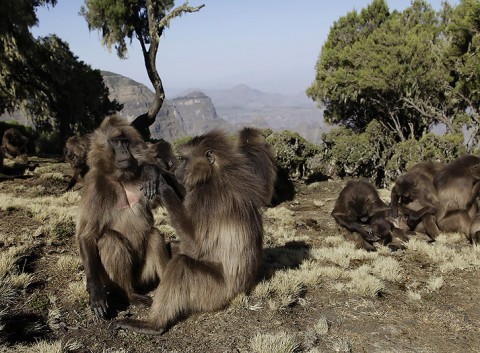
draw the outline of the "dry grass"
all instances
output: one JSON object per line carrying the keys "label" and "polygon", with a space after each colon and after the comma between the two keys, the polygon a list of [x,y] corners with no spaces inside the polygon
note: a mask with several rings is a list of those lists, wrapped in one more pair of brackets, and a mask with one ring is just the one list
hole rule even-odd
{"label": "dry grass", "polygon": [[380,256],[372,262],[372,270],[375,275],[384,280],[392,282],[399,282],[403,279],[402,269],[399,262],[395,259],[391,257]]}
{"label": "dry grass", "polygon": [[[368,252],[359,249],[333,230],[314,232],[313,227],[306,232],[296,207],[294,212],[283,206],[264,210],[265,240],[265,275],[249,294],[239,294],[227,308],[233,315],[254,315],[287,318],[294,312],[306,315],[299,322],[310,320],[307,328],[296,333],[259,333],[245,343],[252,352],[321,352],[317,346],[328,347],[327,351],[350,352],[354,341],[351,336],[342,337],[341,327],[343,322],[359,314],[348,307],[354,300],[376,308],[368,312],[369,317],[384,315],[387,307],[377,299],[379,294],[393,292],[405,297],[404,306],[420,307],[433,296],[438,296],[451,289],[448,282],[462,271],[474,271],[480,269],[480,246],[470,246],[462,234],[441,234],[433,244],[426,243],[424,238],[413,236],[403,251],[391,252],[386,246],[379,246],[376,252]],[[0,238],[7,246],[0,248],[0,332],[4,313],[18,304],[19,292],[27,298],[22,304],[27,307],[36,300],[44,315],[48,311],[47,324],[54,332],[65,326],[65,313],[75,311],[79,322],[72,325],[83,326],[92,319],[80,257],[69,249],[56,247],[52,253],[44,252],[49,258],[48,269],[53,271],[51,276],[66,277],[70,281],[61,288],[55,288],[55,295],[42,292],[43,297],[35,297],[24,290],[33,282],[44,278],[36,272],[24,273],[24,261],[34,250],[33,241],[49,244],[56,239],[68,239],[71,246],[80,194],[77,190],[56,196],[41,196],[46,191],[44,186],[33,186],[27,190],[23,185],[10,185],[6,188],[0,184],[0,209],[10,214],[19,211],[41,223],[36,231],[24,232],[8,241],[0,229]],[[16,346],[17,351],[34,352],[69,352],[76,343],[40,341],[37,345]],[[175,231],[170,225],[166,210],[160,207],[154,211],[155,225],[167,239],[176,239]],[[323,312],[328,313],[333,309],[332,321],[310,309],[311,304],[322,300],[320,292],[338,303]],[[43,178],[55,179],[60,177],[59,173],[48,167],[34,171]],[[324,212],[332,203],[326,199],[314,199],[313,204]],[[289,247],[288,242],[305,243],[313,248]],[[381,198],[388,200],[390,191],[381,191]],[[288,308],[298,305],[305,307],[292,310]],[[316,185],[308,188],[314,193]],[[21,191],[18,196],[14,194],[16,190]],[[28,192],[31,198],[22,196]],[[252,314],[247,311],[259,311]]]}
{"label": "dry grass", "polygon": [[347,353],[352,352],[352,347],[351,343],[347,340],[343,339],[340,339],[333,341],[331,345],[331,349],[335,352],[343,352]]}
{"label": "dry grass", "polygon": [[74,352],[84,348],[82,344],[78,342],[74,341],[68,341],[64,342],[63,340],[59,340],[51,342],[45,341],[40,341],[30,346],[24,346],[26,345],[16,347],[15,352],[30,353],[63,353]]}
{"label": "dry grass", "polygon": [[84,280],[80,280],[82,281],[77,281],[70,283],[69,284],[65,294],[66,294],[66,298],[67,302],[72,303],[78,302],[83,304],[87,304],[89,299],[87,290],[86,289],[86,284]]}
{"label": "dry grass", "polygon": [[321,315],[323,316],[319,317],[317,321],[314,326],[314,332],[318,335],[323,336],[327,334],[329,330],[329,324],[325,316]]}
{"label": "dry grass", "polygon": [[56,269],[63,273],[74,273],[78,271],[82,265],[82,261],[80,257],[79,256],[71,255],[61,255],[58,259],[56,265]]}
{"label": "dry grass", "polygon": [[385,286],[383,282],[378,278],[370,274],[371,266],[364,265],[350,272],[350,276],[351,280],[347,285],[348,290],[353,293],[356,294],[369,297],[374,297],[384,291]]}
{"label": "dry grass", "polygon": [[0,210],[11,210],[13,209],[23,211],[30,215],[34,219],[44,224],[37,230],[35,236],[42,235],[48,236],[51,240],[60,239],[73,236],[75,232],[75,224],[80,197],[78,192],[69,192],[59,196],[42,196],[31,198],[14,196],[9,194],[0,193]]}
{"label": "dry grass", "polygon": [[470,246],[466,247],[462,246],[458,246],[458,242],[465,242],[464,236],[457,234],[443,234],[438,237],[436,242],[432,244],[428,244],[423,241],[416,239],[411,239],[407,245],[409,251],[414,254],[421,257],[426,261],[430,262],[438,267],[441,273],[448,273],[457,270],[463,270],[476,269],[480,268],[480,251],[478,246]]}
{"label": "dry grass", "polygon": [[264,333],[258,333],[252,338],[250,342],[250,346],[253,352],[260,353],[292,353],[296,352],[300,345],[295,341],[295,337],[282,331],[274,334]]}
{"label": "dry grass", "polygon": [[444,283],[444,279],[443,276],[438,276],[440,277],[431,277],[427,282],[428,289],[432,292],[435,292],[439,290],[443,287]]}

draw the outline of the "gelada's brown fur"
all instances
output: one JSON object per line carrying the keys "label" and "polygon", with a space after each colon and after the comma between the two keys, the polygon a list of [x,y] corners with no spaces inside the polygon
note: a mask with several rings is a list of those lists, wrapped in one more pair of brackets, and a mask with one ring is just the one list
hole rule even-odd
{"label": "gelada's brown fur", "polygon": [[263,190],[253,174],[246,157],[221,132],[213,131],[202,136],[198,136],[179,148],[180,162],[176,172],[178,179],[185,185],[186,193],[184,203],[180,201],[173,190],[166,184],[160,187],[160,194],[169,213],[172,225],[180,239],[179,253],[175,254],[167,266],[155,294],[148,322],[128,319],[119,321],[119,327],[126,328],[145,333],[161,333],[182,316],[194,312],[218,310],[228,304],[230,300],[238,294],[249,290],[254,282],[261,259],[263,230],[260,208],[263,204]]}
{"label": "gelada's brown fur", "polygon": [[445,166],[437,173],[434,180],[434,184],[440,204],[440,206],[436,215],[438,225],[441,230],[461,232],[470,237],[470,225],[478,211],[476,200],[480,189],[480,157],[470,155],[466,155],[456,159]]}
{"label": "gelada's brown fur", "polygon": [[10,128],[5,130],[3,135],[2,142],[2,147],[4,151],[5,157],[11,159],[18,158],[22,162],[27,162],[28,158],[27,154],[27,150],[28,138],[21,134],[19,130],[15,128]]}
{"label": "gelada's brown fur", "polygon": [[64,154],[65,160],[70,166],[72,170],[72,176],[66,190],[68,191],[74,187],[78,180],[83,179],[89,169],[87,163],[87,157],[90,147],[90,142],[91,134],[80,136],[72,136],[68,138],[65,145],[65,149]]}
{"label": "gelada's brown fur", "polygon": [[439,232],[436,222],[435,214],[440,206],[436,191],[434,187],[433,180],[436,174],[444,165],[433,161],[425,161],[417,164],[405,173],[398,177],[391,192],[391,201],[392,215],[396,218],[400,214],[406,218],[408,229],[426,233],[433,241],[438,236]]}
{"label": "gelada's brown fur", "polygon": [[264,201],[265,205],[270,205],[274,192],[275,183],[277,175],[277,168],[274,151],[267,143],[262,135],[260,130],[253,128],[246,127],[239,132],[238,139],[238,145],[240,149],[247,157],[255,175],[257,181],[262,183],[262,187],[264,194]]}
{"label": "gelada's brown fur", "polygon": [[470,226],[469,233],[469,239],[472,244],[480,245],[480,213],[477,213],[473,219]]}
{"label": "gelada's brown fur", "polygon": [[[140,166],[145,163],[154,163],[153,158],[149,155],[147,147],[137,131],[121,118],[113,116],[106,118],[93,134],[87,161],[90,169],[85,177],[83,193],[79,209],[76,234],[85,270],[91,306],[96,316],[104,318],[109,310],[106,292],[110,285],[121,288],[130,301],[137,301],[148,304],[150,299],[135,293],[134,286],[157,282],[169,258],[166,251],[163,237],[154,226],[151,207],[141,191]],[[128,139],[128,147],[131,157],[131,166],[120,168],[116,166],[114,149],[111,144],[112,137]]]}
{"label": "gelada's brown fur", "polygon": [[389,220],[390,212],[389,208],[380,198],[377,190],[374,185],[362,180],[349,181],[345,187],[340,193],[334,205],[331,215],[340,226],[347,230],[347,238],[354,241],[358,247],[370,251],[374,251],[373,241],[381,241],[385,244],[389,244],[395,241],[391,246],[397,248],[397,244],[407,240],[407,237],[399,230],[395,232],[395,236],[401,235],[401,239],[393,239],[393,225]]}
{"label": "gelada's brown fur", "polygon": [[167,141],[162,139],[153,143],[147,141],[147,145],[154,157],[158,166],[163,169],[174,173],[175,168],[178,163],[177,158],[173,152],[172,145]]}
{"label": "gelada's brown fur", "polygon": [[[174,173],[179,161],[174,153],[171,144],[167,141],[162,139],[154,143],[147,142],[148,149],[153,156],[155,160],[158,167],[162,169],[162,175],[165,180],[169,185],[173,187],[179,197],[183,199],[185,192],[183,185],[181,185],[175,177]],[[163,203],[157,197],[157,200],[160,205]]]}

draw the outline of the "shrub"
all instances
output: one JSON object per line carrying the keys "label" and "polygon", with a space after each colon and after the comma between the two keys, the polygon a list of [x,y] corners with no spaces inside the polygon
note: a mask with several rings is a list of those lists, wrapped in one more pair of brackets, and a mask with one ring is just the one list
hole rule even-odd
{"label": "shrub", "polygon": [[308,160],[316,156],[321,153],[320,147],[309,142],[297,133],[294,133],[286,130],[280,133],[276,132],[271,133],[266,139],[275,151],[277,164],[280,169],[287,170],[291,178],[298,179],[306,178],[314,172],[308,167]]}
{"label": "shrub", "polygon": [[324,157],[329,163],[328,174],[334,177],[363,177],[371,180],[378,184],[383,182],[385,173],[384,169],[386,162],[390,157],[391,151],[394,144],[394,137],[386,128],[374,119],[367,127],[364,133],[356,133],[344,127],[334,129],[328,133],[322,135],[322,139],[325,145]]}
{"label": "shrub", "polygon": [[401,174],[417,163],[424,160],[433,160],[443,162],[449,162],[466,153],[466,148],[463,142],[463,136],[460,134],[453,134],[437,135],[433,133],[428,133],[418,140],[412,139],[400,142],[393,146],[393,153],[386,165],[386,180],[393,181]]}
{"label": "shrub", "polygon": [[463,136],[459,134],[453,134],[437,135],[433,133],[428,133],[418,140],[410,139],[396,143],[394,135],[377,121],[373,120],[363,133],[356,133],[344,127],[336,128],[322,136],[325,147],[322,159],[328,162],[327,174],[333,177],[365,178],[382,187],[396,179],[400,175],[417,163],[424,160],[434,160],[444,162],[448,162],[467,152],[463,142]]}

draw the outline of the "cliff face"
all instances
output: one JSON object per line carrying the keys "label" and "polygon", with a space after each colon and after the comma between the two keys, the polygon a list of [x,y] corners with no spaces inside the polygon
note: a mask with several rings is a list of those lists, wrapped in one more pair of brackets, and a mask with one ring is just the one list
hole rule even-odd
{"label": "cliff face", "polygon": [[[214,128],[218,128],[228,132],[234,132],[245,126],[250,126],[260,128],[270,128],[277,131],[288,130],[297,132],[313,143],[320,143],[321,133],[329,130],[323,121],[323,112],[304,97],[286,96],[262,92],[243,85],[239,85],[231,89],[217,90],[206,90],[206,94],[196,89],[175,98],[164,101],[163,105],[154,122],[150,127],[151,137],[155,139],[162,138],[171,142],[181,137],[192,136],[206,132]],[[154,97],[154,93],[148,87],[129,78],[107,71],[102,71],[104,81],[110,92],[110,98],[115,99],[125,106],[118,114],[131,122],[138,116],[147,112]],[[5,114],[0,116],[0,120],[16,120],[23,124],[29,124],[21,114],[17,112],[12,115]]]}
{"label": "cliff face", "polygon": [[118,114],[125,118],[130,122],[138,116],[148,111],[150,104],[154,97],[154,93],[149,88],[144,85],[126,77],[107,71],[101,71],[105,85],[108,87],[110,93],[109,96],[110,99],[115,99],[124,105],[124,107]]}
{"label": "cliff face", "polygon": [[178,97],[173,99],[172,102],[175,107],[179,112],[183,119],[185,129],[189,135],[195,135],[204,133],[214,128],[221,128],[228,131],[232,129],[225,120],[219,118],[211,99],[201,91],[194,91],[184,96]]}
{"label": "cliff face", "polygon": [[171,142],[181,137],[188,136],[188,132],[185,130],[185,126],[183,118],[179,111],[176,109],[174,104],[170,100],[165,100],[160,111],[158,113],[155,121],[150,127],[151,138],[156,139],[164,139]]}
{"label": "cliff face", "polygon": [[[165,100],[160,111],[157,115],[155,122],[150,126],[151,137],[157,139],[162,138],[171,142],[180,137],[196,135],[207,131],[215,127],[223,127],[228,129],[228,124],[222,120],[218,118],[214,107],[210,98],[201,92],[197,91],[184,96],[176,98],[172,100]],[[126,118],[131,122],[138,116],[148,111],[150,104],[154,98],[154,94],[149,88],[142,84],[120,75],[109,72],[102,71],[105,83],[109,89],[111,99],[115,99],[125,106],[118,114]]]}

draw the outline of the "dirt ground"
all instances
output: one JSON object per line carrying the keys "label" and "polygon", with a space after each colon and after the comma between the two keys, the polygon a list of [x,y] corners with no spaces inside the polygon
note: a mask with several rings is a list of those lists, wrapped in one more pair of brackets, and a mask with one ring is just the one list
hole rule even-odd
{"label": "dirt ground", "polygon": [[[25,289],[18,292],[16,316],[8,319],[0,332],[3,342],[0,346],[0,351],[35,351],[32,345],[38,341],[76,343],[72,350],[78,352],[252,352],[252,338],[257,333],[276,333],[284,331],[293,337],[297,343],[295,352],[480,352],[480,270],[476,268],[460,269],[442,273],[444,284],[440,289],[424,295],[418,300],[412,300],[407,294],[412,283],[425,283],[432,274],[439,273],[435,265],[408,248],[390,254],[402,265],[404,276],[400,282],[387,282],[385,288],[376,296],[365,296],[333,289],[335,279],[319,281],[318,285],[307,286],[295,303],[281,310],[273,310],[266,305],[251,308],[235,305],[214,313],[194,314],[174,326],[161,336],[150,336],[114,330],[111,321],[96,321],[90,314],[85,302],[80,300],[66,305],[62,297],[71,282],[81,280],[83,273],[81,268],[73,275],[54,270],[59,255],[78,255],[73,232],[53,241],[37,233],[42,223],[23,209],[0,209],[0,253],[27,242],[33,250],[23,260],[22,271],[33,274],[35,280]],[[296,193],[294,200],[285,202],[278,206],[291,210],[295,224],[295,234],[303,241],[286,243],[282,246],[307,258],[310,250],[324,246],[326,237],[341,236],[330,214],[335,200],[345,181],[327,181],[308,186],[302,183],[295,183]],[[42,178],[34,174],[32,178],[0,181],[0,194],[34,198],[41,195],[61,196],[69,179]],[[321,335],[312,334],[313,328],[319,317],[326,317],[329,325],[328,333]],[[65,174],[69,172],[66,164],[44,159],[39,161],[41,165],[52,165],[54,169]],[[266,241],[264,260],[267,268],[277,246]],[[133,307],[120,315],[147,316],[147,310]],[[451,246],[462,250],[472,246],[464,238]],[[34,324],[40,327],[36,334],[26,334],[24,327]],[[53,310],[52,296],[59,298],[58,311]],[[300,260],[287,266],[292,269],[299,268]],[[270,266],[270,270],[279,271],[286,269]],[[351,267],[358,267],[359,263],[351,262]]]}

